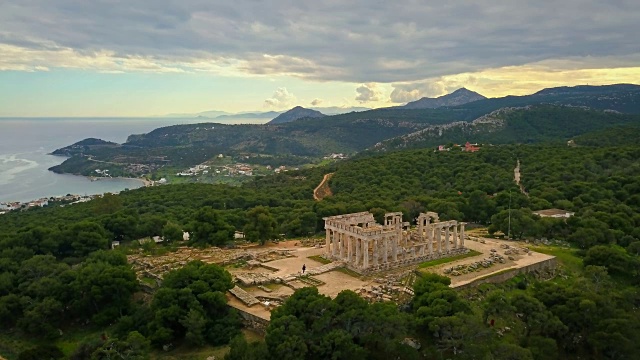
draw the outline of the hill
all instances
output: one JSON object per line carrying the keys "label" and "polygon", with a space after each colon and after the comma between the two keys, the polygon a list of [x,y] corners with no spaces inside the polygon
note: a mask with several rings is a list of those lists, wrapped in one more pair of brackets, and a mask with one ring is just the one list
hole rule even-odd
{"label": "hill", "polygon": [[277,116],[281,114],[280,112],[272,111],[266,112],[244,113],[242,113],[216,116],[214,119],[217,120],[222,121],[230,119],[244,119],[248,118],[261,119],[269,119]]}
{"label": "hill", "polygon": [[68,157],[85,153],[86,152],[91,152],[91,150],[109,148],[119,147],[120,145],[116,143],[95,138],[88,138],[83,140],[82,140],[63,148],[57,149],[51,153],[53,155],[68,156]]}
{"label": "hill", "polygon": [[302,118],[319,118],[327,116],[318,111],[304,108],[300,106],[297,106],[279,115],[271,120],[266,124],[277,124],[290,122],[295,121]]}
{"label": "hill", "polygon": [[617,125],[628,124],[640,125],[640,116],[606,111],[588,109],[577,107],[549,105],[533,105],[519,108],[503,108],[482,116],[471,122],[460,121],[442,125],[434,125],[413,133],[405,135],[379,143],[374,147],[375,151],[384,151],[402,149],[430,147],[442,144],[453,143],[463,144],[467,141],[496,144],[515,143],[533,143],[547,141],[567,140],[575,136]]}
{"label": "hill", "polygon": [[487,99],[482,95],[464,88],[460,88],[452,93],[435,98],[424,97],[416,101],[410,102],[403,106],[403,108],[410,109],[416,109],[435,108],[447,106],[456,106],[479,100]]}
{"label": "hill", "polygon": [[545,104],[556,105],[566,105],[603,110],[610,110],[632,114],[640,114],[640,85],[626,84],[615,84],[617,85],[562,87],[550,88],[542,90],[534,94],[522,96],[508,96],[500,98],[490,98],[469,103],[449,109],[455,112],[455,117],[459,120],[470,121],[496,110],[507,107],[521,107],[529,105]]}
{"label": "hill", "polygon": [[580,146],[635,146],[639,144],[640,134],[640,123],[633,123],[635,124],[621,126],[617,126],[598,131],[591,132],[578,136],[573,139],[575,145]]}
{"label": "hill", "polygon": [[363,107],[342,107],[333,106],[329,107],[311,107],[310,109],[318,111],[326,115],[335,115],[348,113],[353,112],[360,112],[365,111],[372,110],[371,108]]}

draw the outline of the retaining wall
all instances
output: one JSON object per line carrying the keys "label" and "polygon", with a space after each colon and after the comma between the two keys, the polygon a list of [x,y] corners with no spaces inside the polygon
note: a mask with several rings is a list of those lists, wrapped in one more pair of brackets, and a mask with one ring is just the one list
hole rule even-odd
{"label": "retaining wall", "polygon": [[460,255],[469,252],[469,248],[459,248],[455,249],[452,249],[448,252],[439,254],[435,252],[432,256],[428,254],[404,259],[401,259],[402,255],[398,255],[398,260],[385,263],[379,263],[379,265],[373,265],[370,263],[368,268],[364,270],[349,263],[345,264],[347,268],[361,274],[366,274],[406,267],[418,264],[423,262]]}
{"label": "retaining wall", "polygon": [[238,308],[232,306],[239,314],[242,318],[243,325],[247,328],[255,331],[264,335],[269,324],[269,320],[264,319]]}
{"label": "retaining wall", "polygon": [[508,280],[518,275],[538,271],[543,271],[555,269],[557,265],[557,261],[555,257],[532,264],[519,268],[510,269],[510,271],[501,272],[494,275],[489,275],[461,285],[453,285],[452,288],[461,289],[477,286],[484,283],[500,283]]}

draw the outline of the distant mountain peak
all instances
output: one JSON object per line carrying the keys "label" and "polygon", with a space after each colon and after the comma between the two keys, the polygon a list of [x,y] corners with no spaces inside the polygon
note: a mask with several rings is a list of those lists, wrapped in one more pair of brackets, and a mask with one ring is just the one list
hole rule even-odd
{"label": "distant mountain peak", "polygon": [[478,93],[462,87],[449,94],[434,98],[424,97],[416,101],[408,103],[402,107],[409,109],[417,109],[436,108],[446,106],[456,106],[465,104],[471,102],[486,99],[486,97]]}
{"label": "distant mountain peak", "polygon": [[318,111],[310,109],[305,108],[301,106],[295,106],[295,107],[279,115],[266,124],[278,124],[290,122],[295,121],[302,118],[318,118],[326,116],[322,113]]}

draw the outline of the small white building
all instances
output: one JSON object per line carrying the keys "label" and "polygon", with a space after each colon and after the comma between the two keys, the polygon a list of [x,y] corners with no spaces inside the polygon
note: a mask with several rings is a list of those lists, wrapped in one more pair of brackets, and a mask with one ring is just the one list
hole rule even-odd
{"label": "small white building", "polygon": [[570,212],[565,210],[557,209],[546,209],[542,210],[534,211],[533,213],[541,217],[562,218],[568,218],[576,214],[574,213],[576,212]]}

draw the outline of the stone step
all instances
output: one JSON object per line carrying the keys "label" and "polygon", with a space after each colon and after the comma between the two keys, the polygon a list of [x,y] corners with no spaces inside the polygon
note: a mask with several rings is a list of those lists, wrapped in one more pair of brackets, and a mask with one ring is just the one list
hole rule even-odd
{"label": "stone step", "polygon": [[236,286],[228,291],[241,301],[247,306],[250,307],[256,304],[260,303],[260,301],[252,295],[247,292],[241,288],[237,286]]}

